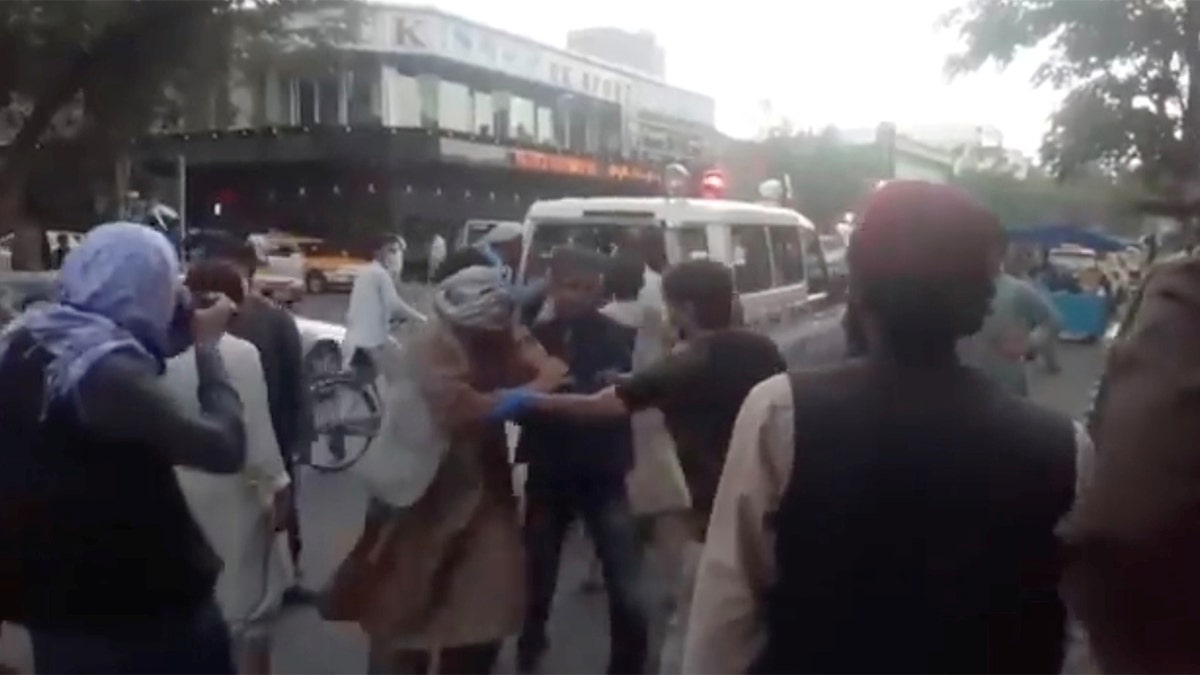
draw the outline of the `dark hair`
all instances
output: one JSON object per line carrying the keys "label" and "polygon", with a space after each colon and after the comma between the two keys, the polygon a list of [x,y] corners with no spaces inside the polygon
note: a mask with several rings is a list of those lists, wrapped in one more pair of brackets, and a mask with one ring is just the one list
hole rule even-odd
{"label": "dark hair", "polygon": [[602,277],[607,270],[609,261],[607,257],[587,249],[571,246],[557,246],[551,252],[549,267],[552,275],[557,274],[561,275],[570,273],[589,274]]}
{"label": "dark hair", "polygon": [[612,259],[605,277],[605,292],[618,300],[629,300],[636,299],[644,284],[645,264],[641,257],[630,253],[621,253]]}
{"label": "dark hair", "polygon": [[686,261],[669,268],[663,279],[663,290],[665,298],[673,304],[689,303],[693,305],[696,319],[702,328],[713,330],[726,328],[731,325],[733,308],[733,277],[730,269],[721,263],[708,260]]}
{"label": "dark hair", "polygon": [[493,263],[482,251],[473,247],[465,247],[452,251],[438,268],[432,280],[436,284],[465,269],[476,266],[490,267]]}
{"label": "dark hair", "polygon": [[371,247],[370,250],[373,255],[377,253],[384,248],[398,243],[398,239],[396,235],[392,234],[379,234],[371,237],[369,243]]}
{"label": "dark hair", "polygon": [[194,293],[222,293],[238,304],[242,303],[245,298],[242,275],[230,260],[209,259],[197,262],[190,266],[186,276],[185,285]]}
{"label": "dark hair", "polygon": [[260,263],[258,253],[253,244],[246,241],[235,247],[230,249],[228,259],[236,264],[252,273],[257,269]]}

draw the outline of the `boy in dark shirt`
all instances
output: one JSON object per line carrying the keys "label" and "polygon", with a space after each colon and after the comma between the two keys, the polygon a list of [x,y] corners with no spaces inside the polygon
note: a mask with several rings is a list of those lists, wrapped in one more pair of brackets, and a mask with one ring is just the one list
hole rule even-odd
{"label": "boy in dark shirt", "polygon": [[732,274],[726,266],[713,261],[688,261],[671,268],[663,278],[663,291],[669,322],[678,330],[685,343],[673,353],[617,384],[594,394],[532,395],[527,405],[533,410],[587,418],[622,418],[640,410],[655,408],[661,410],[674,443],[691,494],[692,508],[689,521],[682,523],[682,566],[673,615],[661,651],[660,672],[680,672],[683,640],[693,591],[695,569],[737,415],[747,394],[758,383],[787,369],[777,346],[768,337],[735,327],[735,302]]}
{"label": "boy in dark shirt", "polygon": [[679,329],[685,344],[669,356],[615,385],[594,394],[555,394],[534,396],[529,404],[533,410],[579,417],[622,417],[647,408],[661,409],[675,443],[692,496],[696,539],[701,539],[719,480],[734,422],[744,398],[756,384],[787,369],[777,346],[764,335],[733,327],[733,284],[730,269],[717,262],[701,260],[685,262],[670,269],[662,283],[670,323]]}
{"label": "boy in dark shirt", "polygon": [[[526,485],[526,558],[529,599],[525,625],[518,643],[518,665],[523,672],[533,671],[546,646],[545,628],[554,595],[563,540],[573,520],[581,518],[595,544],[602,565],[610,610],[610,673],[643,673],[647,647],[647,612],[642,601],[642,554],[625,488],[625,478],[632,465],[632,435],[629,419],[577,420],[531,412],[519,419],[523,431],[517,454],[529,464]],[[555,317],[531,329],[548,353],[568,363],[572,379],[567,391],[587,395],[606,387],[608,373],[629,371],[636,332],[599,313],[605,258],[584,250],[561,248],[554,251],[550,268],[549,294],[555,308]]]}

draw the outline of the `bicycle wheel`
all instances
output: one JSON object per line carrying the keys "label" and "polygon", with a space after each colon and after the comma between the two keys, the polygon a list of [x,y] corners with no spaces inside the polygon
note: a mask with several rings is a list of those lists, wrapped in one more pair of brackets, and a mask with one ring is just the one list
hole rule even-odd
{"label": "bicycle wheel", "polygon": [[363,456],[380,432],[382,421],[379,399],[372,385],[365,385],[351,377],[338,377],[316,382],[313,386],[313,414],[316,437],[308,463],[315,470],[325,473],[334,473],[342,471],[352,466]]}

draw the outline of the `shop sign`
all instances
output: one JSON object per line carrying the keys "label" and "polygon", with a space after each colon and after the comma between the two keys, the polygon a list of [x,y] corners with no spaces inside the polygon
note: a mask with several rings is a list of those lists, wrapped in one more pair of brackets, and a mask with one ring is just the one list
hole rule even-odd
{"label": "shop sign", "polygon": [[659,182],[662,177],[657,173],[645,168],[626,164],[612,163],[607,166],[606,174],[608,178],[619,180],[633,180],[652,183]]}
{"label": "shop sign", "polygon": [[577,55],[431,10],[382,8],[372,23],[366,46],[391,52],[437,56],[614,103],[709,126],[713,125],[713,103],[711,98],[609,68]]}
{"label": "shop sign", "polygon": [[440,157],[444,160],[480,165],[502,165],[526,171],[552,174],[585,176],[615,180],[654,183],[661,181],[661,176],[653,170],[631,164],[615,163],[604,163],[589,158],[483,144],[458,139],[442,138],[439,142]]}
{"label": "shop sign", "polygon": [[589,159],[564,155],[560,155],[524,150],[513,150],[511,153],[512,165],[518,169],[548,173],[589,176],[601,176],[598,163]]}

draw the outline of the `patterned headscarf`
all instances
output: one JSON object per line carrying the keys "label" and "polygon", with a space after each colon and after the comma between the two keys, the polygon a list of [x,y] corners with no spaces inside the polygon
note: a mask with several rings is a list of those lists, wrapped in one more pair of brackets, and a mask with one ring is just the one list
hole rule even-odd
{"label": "patterned headscarf", "polygon": [[513,323],[515,307],[512,296],[511,287],[502,269],[496,267],[472,266],[459,271],[439,283],[435,291],[433,304],[436,314],[451,325],[472,330],[497,331],[509,328]]}
{"label": "patterned headscarf", "polygon": [[138,355],[163,367],[168,331],[176,303],[179,272],[179,263],[171,244],[162,234],[146,226],[130,223],[110,223],[92,230],[64,260],[59,280],[60,294],[58,302],[31,308],[10,323],[0,338],[0,361],[16,333],[24,329],[52,358],[47,370],[48,393],[51,399],[61,398],[73,391],[94,366],[107,355],[120,351]]}

